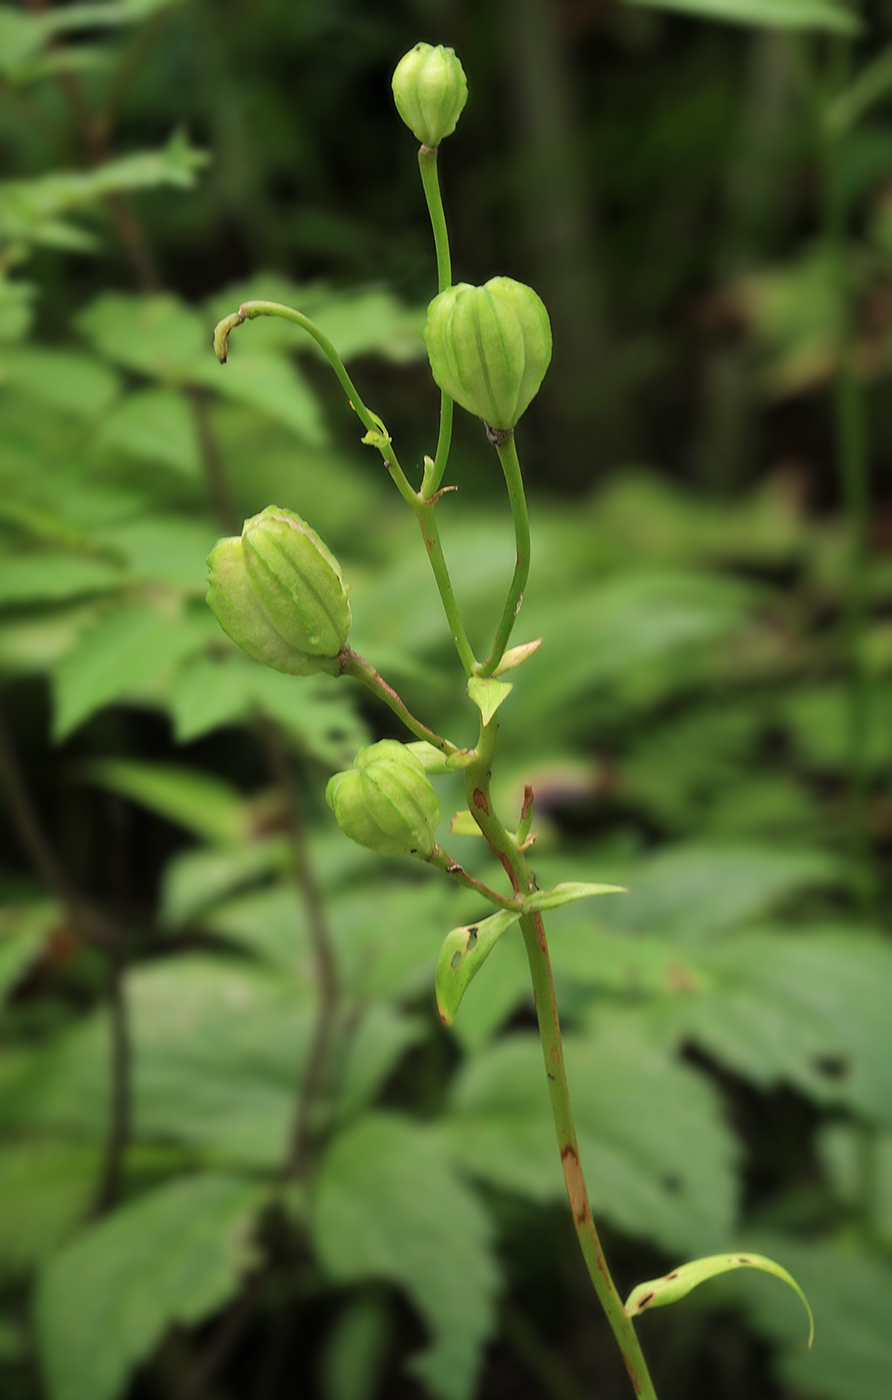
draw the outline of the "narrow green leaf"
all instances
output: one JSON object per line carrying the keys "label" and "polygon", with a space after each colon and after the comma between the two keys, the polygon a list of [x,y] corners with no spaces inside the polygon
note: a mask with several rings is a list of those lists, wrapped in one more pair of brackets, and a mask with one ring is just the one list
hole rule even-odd
{"label": "narrow green leaf", "polygon": [[467,688],[469,697],[479,710],[484,725],[488,724],[513,687],[511,683],[499,681],[492,678],[484,678],[473,676],[469,679]]}
{"label": "narrow green leaf", "polygon": [[801,1287],[787,1270],[769,1258],[758,1254],[717,1254],[681,1266],[664,1277],[641,1284],[632,1291],[625,1304],[626,1315],[633,1319],[645,1310],[679,1301],[701,1283],[718,1275],[743,1267],[755,1268],[771,1274],[780,1279],[796,1292],[804,1304],[809,1320],[808,1346],[811,1347],[814,1336],[814,1320],[811,1307]]}
{"label": "narrow green leaf", "polygon": [[475,924],[454,929],[446,936],[439,956],[436,975],[436,991],[439,1014],[445,1025],[452,1025],[465,991],[504,932],[520,919],[520,913],[508,910],[501,911]]}
{"label": "narrow green leaf", "polygon": [[228,844],[245,837],[248,820],[248,805],[238,792],[218,777],[179,765],[166,765],[124,760],[102,760],[90,764],[86,770],[93,781],[136,802],[199,836],[216,843]]}
{"label": "narrow green leaf", "polygon": [[626,3],[684,14],[707,20],[784,28],[822,29],[844,34],[856,34],[862,29],[858,19],[836,0],[626,0]]}
{"label": "narrow green leaf", "polygon": [[598,895],[628,892],[625,887],[605,884],[582,882],[563,882],[546,891],[538,891],[527,897],[524,907],[530,912],[538,912],[556,908],[569,903]]}
{"label": "narrow green leaf", "polygon": [[37,1284],[36,1321],[40,1352],[50,1400],[112,1400],[125,1392],[127,1381],[137,1364],[147,1358],[172,1323],[191,1324],[202,1321],[233,1296],[251,1262],[250,1228],[265,1196],[257,1185],[238,1178],[210,1174],[179,1181],[122,1207],[54,1257]]}

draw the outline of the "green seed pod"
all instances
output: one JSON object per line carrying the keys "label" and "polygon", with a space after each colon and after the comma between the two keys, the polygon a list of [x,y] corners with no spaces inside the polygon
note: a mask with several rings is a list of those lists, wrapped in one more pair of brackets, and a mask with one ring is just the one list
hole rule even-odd
{"label": "green seed pod", "polygon": [[513,428],[538,391],[551,359],[552,342],[549,318],[542,301],[532,289],[510,278],[496,277],[481,287],[458,283],[437,296],[429,305],[425,338],[433,376],[439,387],[468,411],[482,418],[491,428],[504,431]]}
{"label": "green seed pod", "polygon": [[385,740],[360,750],[351,769],[333,776],[327,785],[326,799],[344,833],[354,841],[383,855],[412,855],[427,860],[433,854],[439,813],[437,797],[418,758],[398,741]]}
{"label": "green seed pod", "polygon": [[312,528],[294,514],[272,505],[245,522],[241,537],[220,539],[208,558],[209,572],[208,603],[224,630],[247,654],[277,670],[298,676],[323,671],[338,673],[338,653],[345,644],[351,626],[351,613],[339,564]]}
{"label": "green seed pod", "polygon": [[461,64],[452,49],[439,45],[435,48],[426,43],[418,43],[400,61],[393,75],[392,85],[396,107],[403,121],[423,145],[436,148],[444,138],[453,132],[467,100],[467,80]]}

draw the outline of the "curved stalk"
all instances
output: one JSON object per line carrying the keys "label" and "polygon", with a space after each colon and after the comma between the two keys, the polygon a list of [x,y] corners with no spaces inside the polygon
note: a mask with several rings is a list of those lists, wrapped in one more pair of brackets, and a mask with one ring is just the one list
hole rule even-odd
{"label": "curved stalk", "polygon": [[351,675],[362,683],[391,709],[417,738],[429,743],[443,753],[452,756],[460,750],[448,740],[437,734],[422,723],[410,712],[395,690],[386,682],[369,662],[346,646],[339,654],[339,675]]}
{"label": "curved stalk", "polygon": [[[438,177],[438,149],[422,145],[418,154],[419,167],[434,238],[438,276],[438,293],[442,292],[452,285],[452,273],[448,234]],[[430,481],[425,483],[425,494],[431,496],[438,490],[446,468],[451,442],[454,400],[442,391],[438,442]]]}
{"label": "curved stalk", "polygon": [[530,566],[530,529],[522,477],[512,429],[493,436],[505,477],[514,524],[516,549],[516,562],[513,577],[498,626],[490,655],[478,672],[485,677],[491,676],[504,655],[522,601]]}
{"label": "curved stalk", "polygon": [[[524,915],[520,920],[531,976],[550,1099],[567,1194],[580,1247],[591,1280],[620,1349],[636,1396],[640,1400],[658,1400],[632,1320],[627,1316],[609,1270],[590,1207],[579,1151],[565,1068],[559,1019],[545,931],[540,913]],[[495,718],[480,730],[480,738],[473,762],[465,770],[466,792],[469,810],[509,876],[516,896],[535,890],[535,882],[525,858],[503,826],[492,806],[489,774],[497,742],[498,724]]]}
{"label": "curved stalk", "polygon": [[508,899],[468,874],[460,864],[454,861],[450,855],[438,845],[427,863],[439,869],[465,888],[472,891],[497,907],[506,909],[519,910],[521,906],[516,899]]}
{"label": "curved stalk", "polygon": [[312,320],[294,308],[273,301],[255,300],[240,304],[239,310],[219,322],[214,332],[214,349],[220,363],[224,364],[228,356],[228,341],[232,328],[263,315],[288,320],[307,332],[325,354],[349,401],[369,435],[372,443],[378,448],[397,487],[409,504],[414,504],[416,493],[404,475],[383,424],[366,406],[359,395],[334,345]]}

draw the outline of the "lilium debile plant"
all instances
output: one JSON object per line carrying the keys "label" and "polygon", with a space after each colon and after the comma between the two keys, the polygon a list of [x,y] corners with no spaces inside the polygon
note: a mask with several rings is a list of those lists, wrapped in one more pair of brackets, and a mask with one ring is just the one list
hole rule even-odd
{"label": "lilium debile plant", "polygon": [[[387,740],[359,751],[352,769],[331,778],[325,795],[344,834],[380,854],[420,859],[477,894],[497,912],[447,934],[437,963],[436,996],[442,1021],[452,1024],[465,991],[502,935],[518,925],[528,958],[555,1127],[569,1202],[585,1264],[623,1355],[635,1396],[657,1400],[633,1322],[642,1311],[680,1299],[704,1279],[746,1265],[783,1278],[809,1305],[787,1270],[758,1254],[729,1254],[700,1259],[636,1287],[623,1305],[615,1288],[592,1215],[577,1144],[543,915],[574,900],[618,892],[614,885],[569,882],[541,891],[528,863],[535,795],[528,784],[514,828],[497,812],[490,789],[499,731],[498,711],[513,685],[503,677],[536,656],[539,640],[508,649],[530,570],[530,533],[522,476],[515,444],[515,426],[536,395],[550,363],[552,343],[548,312],[533,289],[504,276],[479,287],[452,283],[450,252],[437,169],[439,144],[453,131],[467,99],[466,76],[453,50],[420,43],[401,59],[392,79],[397,111],[421,143],[418,160],[434,237],[440,290],[429,306],[425,338],[433,376],[442,393],[436,455],[425,457],[421,488],[410,485],[382,420],[366,407],[329,339],[301,311],[270,301],[249,301],[219,323],[213,339],[217,358],[225,364],[231,330],[260,315],[285,318],[309,333],[325,353],[365,431],[362,441],[379,452],[398,491],[417,517],[451,635],[466,675],[467,694],[480,715],[475,746],[462,747],[423,724],[368,661],[349,648],[350,608],[340,566],[310,526],[288,511],[271,506],[245,523],[241,537],[220,540],[210,556],[208,601],[225,632],[251,656],[278,670],[300,676],[322,671],[357,679],[391,708],[415,740],[408,744]],[[482,420],[503,470],[514,526],[517,559],[489,653],[483,660],[475,656],[457,605],[435,517],[449,456],[454,403]],[[511,892],[499,892],[476,879],[435,842],[440,809],[431,779],[457,770],[464,775],[467,810],[458,825],[481,832],[505,871]]]}

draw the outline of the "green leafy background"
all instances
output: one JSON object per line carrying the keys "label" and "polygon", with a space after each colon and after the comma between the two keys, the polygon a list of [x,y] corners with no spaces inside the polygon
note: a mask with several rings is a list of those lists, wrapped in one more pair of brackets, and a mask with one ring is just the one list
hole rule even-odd
{"label": "green leafy background", "polygon": [[[506,815],[535,787],[533,862],[542,888],[577,880],[629,890],[547,914],[582,1160],[621,1293],[693,1256],[755,1250],[778,1260],[804,1287],[817,1319],[814,1351],[805,1350],[800,1302],[774,1280],[740,1271],[637,1323],[662,1400],[887,1400],[892,1384],[892,952],[889,899],[892,660],[889,459],[892,26],[890,7],[845,0],[609,0],[587,6],[338,0],[104,0],[95,4],[0,4],[0,1385],[5,1400],[271,1400],[298,1392],[328,1399],[625,1396],[627,1380],[582,1268],[567,1211],[520,936],[508,928],[444,1029],[433,987],[442,937],[483,915],[474,895],[345,842],[322,798],[327,778],[395,723],[343,681],[266,672],[231,647],[204,604],[204,560],[216,539],[271,502],[299,511],[341,559],[351,590],[355,645],[431,725],[468,744],[477,725],[414,528],[313,344],[279,321],[237,329],[225,370],[210,350],[214,321],[253,296],[298,304],[334,340],[415,480],[435,441],[437,404],[420,337],[436,278],[412,143],[389,101],[392,66],[421,37],[456,45],[470,78],[471,102],[440,157],[458,281],[508,273],[535,285],[552,312],[555,364],[517,433],[533,511],[534,565],[514,641],[545,640],[504,690],[494,794]],[[471,642],[487,646],[514,560],[509,518],[480,425],[459,414],[440,527]],[[448,821],[463,797],[454,774],[438,780],[444,844],[479,877],[502,887],[502,870]]]}

